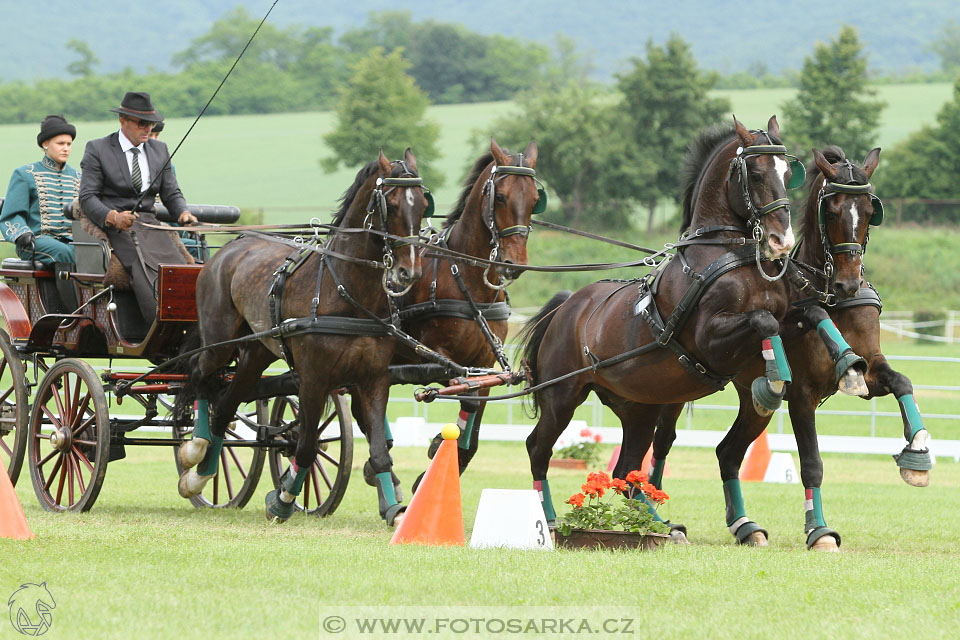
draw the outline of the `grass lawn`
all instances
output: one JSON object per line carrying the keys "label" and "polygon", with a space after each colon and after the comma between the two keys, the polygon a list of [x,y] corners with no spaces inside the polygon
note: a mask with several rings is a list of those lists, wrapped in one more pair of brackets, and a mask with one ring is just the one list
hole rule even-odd
{"label": "grass lawn", "polygon": [[[318,637],[319,616],[350,613],[346,605],[369,605],[374,612],[431,615],[439,605],[453,606],[460,615],[522,614],[532,607],[559,606],[565,615],[585,615],[590,605],[603,605],[607,613],[680,638],[897,637],[922,627],[925,637],[951,637],[955,631],[960,608],[956,571],[960,563],[960,466],[946,461],[934,467],[932,486],[921,490],[903,485],[891,460],[884,458],[826,456],[823,498],[827,522],[844,536],[841,554],[814,554],[804,549],[802,491],[797,485],[745,484],[747,512],[771,533],[769,549],[738,548],[724,526],[722,492],[712,451],[676,449],[664,487],[671,495],[663,515],[688,526],[692,543],[648,553],[564,551],[553,552],[388,546],[390,533],[377,517],[375,491],[361,481],[358,464],[340,510],[327,519],[297,517],[281,527],[267,525],[261,511],[266,479],[245,511],[194,510],[176,495],[176,475],[169,450],[144,447],[110,466],[100,499],[89,514],[54,515],[39,510],[27,477],[16,488],[37,538],[23,542],[0,540],[0,595],[12,593],[22,582],[46,583],[57,602],[48,638],[184,638]],[[521,444],[493,443],[483,446],[461,483],[468,540],[482,487],[529,488],[526,455]],[[407,486],[427,462],[422,449],[394,449],[397,470]],[[555,470],[550,474],[557,503],[579,489],[581,472]],[[1,621],[0,637],[19,637]],[[533,609],[540,616],[555,610]]]}

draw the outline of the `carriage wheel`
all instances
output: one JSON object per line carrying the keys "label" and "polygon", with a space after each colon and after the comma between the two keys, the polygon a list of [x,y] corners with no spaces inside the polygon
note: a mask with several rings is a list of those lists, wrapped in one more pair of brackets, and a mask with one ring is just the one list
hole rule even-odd
{"label": "carriage wheel", "polygon": [[[266,453],[262,447],[231,447],[228,443],[232,440],[244,440],[248,441],[256,439],[258,425],[266,423],[266,401],[242,403],[236,412],[235,419],[228,426],[225,436],[225,443],[220,454],[220,463],[217,474],[209,481],[201,494],[190,498],[191,503],[196,507],[233,508],[243,508],[254,494],[263,469]],[[181,438],[188,436],[192,437],[193,426],[181,427],[174,426],[174,436]],[[178,476],[183,472],[177,454],[179,447],[173,447]]]}
{"label": "carriage wheel", "polygon": [[101,490],[109,457],[110,430],[107,400],[99,376],[87,363],[75,359],[63,359],[52,365],[40,382],[36,392],[27,430],[28,444],[28,463],[35,492],[42,507],[49,511],[85,511],[91,508]]}
{"label": "carriage wheel", "polygon": [[13,484],[16,484],[22,465],[26,448],[27,436],[27,424],[29,416],[29,395],[27,390],[24,367],[19,355],[12,346],[6,333],[0,328],[0,458]]}
{"label": "carriage wheel", "polygon": [[[311,515],[324,516],[332,514],[341,502],[349,480],[353,456],[353,433],[349,409],[345,398],[338,394],[331,394],[331,401],[318,429],[318,453],[294,507]],[[299,436],[299,402],[296,396],[278,397],[274,402],[270,417],[271,426],[287,426],[279,437],[295,443]],[[295,450],[293,446],[287,449],[271,448],[269,456],[271,477],[275,488],[279,488],[279,481],[288,464],[287,458],[293,456]]]}

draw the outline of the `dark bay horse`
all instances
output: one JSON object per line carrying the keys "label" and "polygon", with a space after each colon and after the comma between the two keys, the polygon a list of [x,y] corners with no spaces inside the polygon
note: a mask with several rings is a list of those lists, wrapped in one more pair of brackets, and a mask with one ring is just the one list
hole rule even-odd
{"label": "dark bay horse", "polygon": [[[376,319],[390,316],[386,288],[409,286],[421,276],[420,254],[397,237],[415,241],[427,203],[413,154],[408,148],[402,161],[391,162],[383,155],[363,168],[343,197],[333,222],[336,228],[319,253],[261,237],[241,237],[227,244],[204,266],[197,283],[199,325],[203,346],[257,334],[260,339],[210,348],[199,355],[192,380],[197,386],[201,401],[194,445],[181,447],[183,466],[199,465],[181,477],[181,495],[196,495],[214,472],[218,455],[211,457],[239,403],[250,395],[268,365],[283,356],[299,378],[300,434],[294,459],[280,480],[280,489],[267,494],[266,517],[283,522],[290,517],[305,477],[316,457],[318,423],[330,392],[345,385],[358,391],[353,396],[354,410],[371,428],[369,437],[370,457],[378,481],[379,513],[392,526],[404,508],[394,494],[383,425],[389,386],[388,367],[397,341]],[[236,359],[234,378],[223,389],[217,372]],[[211,424],[204,429],[205,400],[210,402]],[[285,329],[279,337],[272,330],[281,323]]]}
{"label": "dark bay horse", "polygon": [[[892,369],[880,350],[880,297],[873,288],[862,280],[862,259],[869,237],[869,227],[881,224],[883,209],[869,182],[879,162],[879,148],[869,152],[861,168],[849,161],[838,146],[813,151],[817,169],[812,175],[803,215],[802,235],[793,259],[803,272],[792,297],[800,304],[824,304],[835,327],[821,321],[815,331],[786,336],[784,345],[797,381],[788,386],[786,396],[801,463],[801,479],[804,487],[805,527],[808,548],[819,550],[838,550],[841,536],[827,527],[823,514],[820,491],[824,473],[816,436],[815,412],[820,402],[837,391],[840,374],[835,355],[830,352],[830,342],[847,339],[852,350],[866,359],[865,387],[855,393],[865,398],[894,394],[900,406],[907,446],[896,458],[903,480],[916,487],[929,484],[930,455],[927,447],[928,433],[924,428],[909,379]],[[623,474],[638,465],[653,438],[653,467],[650,481],[660,487],[664,462],[676,435],[676,423],[683,406],[679,404],[663,407],[657,420],[655,437],[651,429],[636,428],[624,431],[624,441],[615,474]],[[758,437],[771,418],[759,416],[749,408],[749,400],[742,391],[751,380],[749,368],[737,380],[741,403],[737,421],[742,429]],[[725,439],[718,447],[718,458],[731,449],[741,462],[746,449]],[[753,375],[760,367],[759,363],[753,367]]]}
{"label": "dark bay horse", "polygon": [[[505,368],[508,363],[500,348],[508,330],[509,307],[505,288],[521,272],[503,266],[488,270],[463,263],[455,258],[423,257],[423,276],[403,299],[400,315],[405,331],[431,349],[465,367],[492,368],[498,361]],[[489,151],[478,158],[466,178],[458,201],[431,242],[463,254],[510,264],[527,265],[527,243],[534,211],[540,212],[547,203],[538,186],[535,171],[538,155],[537,143],[531,141],[522,153],[511,154],[491,138]],[[479,428],[485,402],[462,401],[457,423],[461,431],[458,447],[461,474],[477,450]],[[394,364],[417,363],[420,359],[408,349],[399,348],[395,354]],[[442,440],[438,435],[428,454],[431,458]],[[479,310],[490,333],[485,331],[477,317]],[[370,483],[372,476],[367,463],[364,478]],[[483,389],[479,396],[489,395],[489,389]]]}
{"label": "dark bay horse", "polygon": [[[571,294],[558,294],[524,326],[522,351],[537,384],[581,371],[534,393],[534,408],[541,415],[527,442],[535,488],[540,491],[547,519],[553,522],[555,515],[546,476],[551,447],[591,390],[621,416],[653,422],[663,403],[683,402],[708,395],[721,388],[764,349],[777,358],[767,361],[766,376],[757,378],[752,385],[758,410],[774,410],[790,377],[778,335],[780,323],[788,311],[788,287],[768,260],[785,258],[794,244],[786,192],[794,173],[800,173],[802,164],[790,162],[782,143],[776,118],[771,116],[766,131],[749,131],[736,119],[733,127],[714,127],[697,137],[686,160],[683,225],[693,232],[677,245],[678,255],[650,277],[626,283],[600,281]],[[660,314],[671,314],[664,323]]]}

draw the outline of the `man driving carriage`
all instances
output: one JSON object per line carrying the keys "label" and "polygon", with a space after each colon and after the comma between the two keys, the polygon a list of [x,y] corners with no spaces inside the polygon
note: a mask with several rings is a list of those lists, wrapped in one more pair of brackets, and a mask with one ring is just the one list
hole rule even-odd
{"label": "man driving carriage", "polygon": [[151,129],[164,118],[153,106],[148,92],[127,92],[119,107],[110,110],[119,114],[120,130],[105,137],[88,142],[81,162],[82,174],[79,193],[80,206],[84,215],[105,232],[115,253],[131,277],[131,282],[143,319],[151,323],[156,314],[156,285],[159,264],[184,264],[185,259],[171,234],[148,227],[159,224],[153,210],[157,195],[170,212],[179,212],[178,221],[181,225],[193,225],[198,221],[189,211],[169,162],[170,155],[165,143],[150,137]]}

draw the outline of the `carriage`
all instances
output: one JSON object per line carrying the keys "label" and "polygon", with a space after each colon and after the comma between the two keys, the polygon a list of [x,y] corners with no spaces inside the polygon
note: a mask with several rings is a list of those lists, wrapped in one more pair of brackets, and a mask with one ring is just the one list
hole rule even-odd
{"label": "carriage", "polygon": [[[78,267],[58,283],[53,272],[32,261],[7,257],[0,266],[0,310],[7,330],[0,330],[0,453],[14,484],[25,464],[41,507],[51,511],[85,511],[92,507],[102,487],[108,462],[124,458],[126,445],[173,447],[178,474],[177,450],[193,430],[174,421],[174,402],[189,373],[167,367],[151,373],[145,365],[165,365],[184,350],[184,338],[197,319],[195,284],[202,264],[164,265],[159,273],[157,318],[148,327],[141,317],[133,293],[110,281],[107,274],[111,253],[106,241],[89,235],[77,219],[72,222]],[[229,426],[217,476],[191,502],[198,507],[243,507],[254,493],[266,462],[275,481],[281,477],[283,460],[296,444],[298,402],[288,374],[264,376],[255,396],[240,406]],[[316,462],[296,506],[317,516],[332,513],[341,500],[349,478],[353,449],[352,425],[343,396],[336,394],[324,419]],[[203,222],[236,222],[240,212],[236,207],[190,205],[190,210]],[[209,251],[201,237],[198,247],[201,259]]]}

